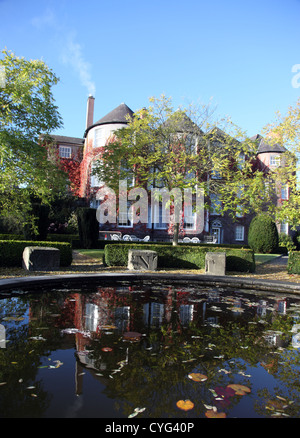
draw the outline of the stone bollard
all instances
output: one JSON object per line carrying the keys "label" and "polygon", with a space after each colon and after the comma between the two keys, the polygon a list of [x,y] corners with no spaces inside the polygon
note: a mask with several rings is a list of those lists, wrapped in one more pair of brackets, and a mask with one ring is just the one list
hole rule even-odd
{"label": "stone bollard", "polygon": [[27,270],[32,271],[50,271],[59,269],[60,265],[60,254],[59,249],[50,247],[40,247],[25,247],[23,252],[23,256],[22,267]]}
{"label": "stone bollard", "polygon": [[225,252],[208,252],[206,253],[205,262],[205,274],[221,276],[224,276],[226,272],[226,256]]}
{"label": "stone bollard", "polygon": [[131,270],[148,270],[152,271],[157,269],[157,261],[158,259],[157,252],[150,250],[143,250],[129,249],[128,254],[128,269]]}

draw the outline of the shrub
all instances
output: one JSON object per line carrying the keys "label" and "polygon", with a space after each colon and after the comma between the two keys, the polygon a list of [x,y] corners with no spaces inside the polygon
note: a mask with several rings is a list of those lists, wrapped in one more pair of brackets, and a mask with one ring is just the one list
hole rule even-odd
{"label": "shrub", "polygon": [[99,232],[99,224],[96,217],[96,209],[82,207],[77,209],[78,228],[81,247],[86,249],[95,248],[98,240]]}
{"label": "shrub", "polygon": [[205,256],[207,252],[226,252],[226,267],[227,271],[255,272],[254,252],[250,249],[217,247],[194,245],[179,245],[175,247],[170,245],[150,244],[120,244],[106,245],[104,250],[105,262],[108,266],[127,266],[128,260],[128,249],[148,249],[156,251],[158,255],[158,268],[201,269],[205,269]]}
{"label": "shrub", "polygon": [[31,210],[32,219],[32,223],[28,223],[24,225],[23,233],[26,240],[46,240],[47,237],[48,227],[49,206],[37,203],[32,203]]}
{"label": "shrub", "polygon": [[296,245],[295,245],[291,236],[284,233],[280,233],[279,236],[279,246],[280,248],[284,248],[286,249],[285,253],[289,252],[290,251],[296,250]]}
{"label": "shrub", "polygon": [[277,228],[275,222],[266,214],[262,214],[253,218],[250,224],[248,235],[248,243],[255,253],[272,253],[278,248],[278,244],[279,240]]}
{"label": "shrub", "polygon": [[287,268],[289,274],[300,274],[300,251],[294,251],[289,253],[288,263]]}
{"label": "shrub", "polygon": [[60,251],[60,266],[69,266],[72,262],[72,248],[70,243],[62,242],[36,241],[28,241],[4,240],[0,240],[0,266],[5,266],[10,267],[14,266],[18,267],[22,266],[22,257],[24,249],[28,246],[41,246],[58,248]]}

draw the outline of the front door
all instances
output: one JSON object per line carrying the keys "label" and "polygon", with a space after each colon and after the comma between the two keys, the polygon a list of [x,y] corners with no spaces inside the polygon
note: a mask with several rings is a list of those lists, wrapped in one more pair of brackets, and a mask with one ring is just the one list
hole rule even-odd
{"label": "front door", "polygon": [[221,242],[221,228],[217,227],[212,227],[212,229],[211,234],[217,239],[216,242],[216,243],[220,244]]}

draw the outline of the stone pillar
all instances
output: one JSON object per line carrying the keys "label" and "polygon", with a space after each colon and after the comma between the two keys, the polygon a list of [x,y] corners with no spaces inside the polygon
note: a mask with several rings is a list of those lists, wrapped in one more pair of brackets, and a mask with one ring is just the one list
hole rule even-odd
{"label": "stone pillar", "polygon": [[40,247],[25,247],[23,254],[23,260],[22,265],[24,269],[31,271],[50,271],[59,269],[60,265],[60,254],[59,249],[50,247]]}
{"label": "stone pillar", "polygon": [[128,269],[131,270],[148,270],[152,271],[157,269],[157,261],[158,259],[157,254],[155,251],[147,250],[143,250],[129,249],[128,254]]}
{"label": "stone pillar", "polygon": [[224,252],[208,252],[206,253],[205,262],[205,274],[221,276],[224,276],[226,272],[226,253]]}

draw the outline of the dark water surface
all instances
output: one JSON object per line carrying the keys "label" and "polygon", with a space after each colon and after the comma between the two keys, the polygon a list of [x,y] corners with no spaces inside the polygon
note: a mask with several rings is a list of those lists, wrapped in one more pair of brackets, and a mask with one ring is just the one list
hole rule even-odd
{"label": "dark water surface", "polygon": [[0,294],[0,418],[49,418],[85,418],[202,418],[216,413],[229,417],[300,417],[300,411],[300,319],[300,300],[295,297],[229,289],[217,289],[198,286],[177,286],[166,284],[137,283],[131,286],[125,283],[115,286],[64,286],[50,290],[15,291],[12,295]]}

